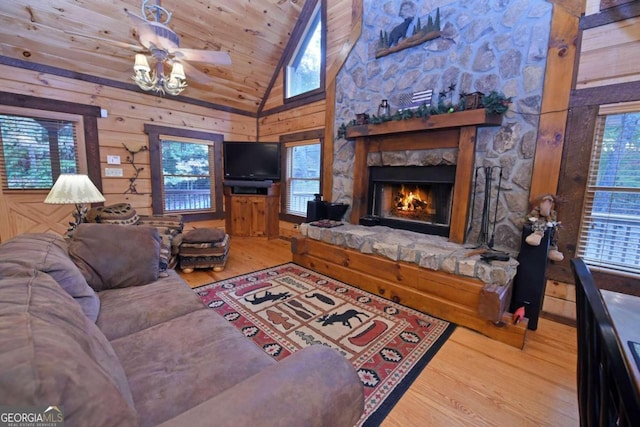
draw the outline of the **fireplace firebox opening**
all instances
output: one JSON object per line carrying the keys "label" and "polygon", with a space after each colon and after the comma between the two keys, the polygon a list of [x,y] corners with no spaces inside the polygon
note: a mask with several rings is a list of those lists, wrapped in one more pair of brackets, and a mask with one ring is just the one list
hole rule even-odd
{"label": "fireplace firebox opening", "polygon": [[374,218],[376,223],[394,228],[403,229],[430,234],[448,236],[450,229],[451,211],[455,178],[455,166],[449,165],[439,165],[435,166],[399,166],[371,167],[368,200],[368,218]]}

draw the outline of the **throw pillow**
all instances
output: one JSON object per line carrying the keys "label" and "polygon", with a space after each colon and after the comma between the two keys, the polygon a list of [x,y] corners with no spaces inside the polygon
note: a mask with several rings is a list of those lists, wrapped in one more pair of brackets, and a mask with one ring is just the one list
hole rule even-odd
{"label": "throw pillow", "polygon": [[87,214],[87,222],[98,223],[120,224],[123,225],[134,225],[138,223],[139,217],[134,208],[128,203],[113,204],[115,205],[91,208]]}
{"label": "throw pillow", "polygon": [[168,275],[167,270],[175,267],[180,246],[183,227],[183,220],[181,215],[171,215],[166,214],[162,215],[140,215],[138,225],[142,225],[157,228],[162,240],[161,242],[160,267],[160,275],[164,277]]}
{"label": "throw pillow", "polygon": [[88,284],[96,291],[148,284],[158,279],[158,270],[161,239],[156,228],[141,226],[132,227],[113,224],[100,224],[84,223],[79,225],[69,243],[69,253],[71,258],[76,264],[86,279]]}

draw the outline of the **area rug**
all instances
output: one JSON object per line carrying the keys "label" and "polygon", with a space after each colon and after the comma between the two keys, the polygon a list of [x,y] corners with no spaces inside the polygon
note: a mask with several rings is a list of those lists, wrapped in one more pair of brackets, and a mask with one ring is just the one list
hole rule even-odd
{"label": "area rug", "polygon": [[353,363],[365,388],[365,411],[357,426],[378,426],[396,403],[454,330],[456,325],[381,298],[377,296],[292,263],[282,265],[202,286],[194,289],[205,303],[233,324],[277,361],[308,345],[325,345],[337,350]]}

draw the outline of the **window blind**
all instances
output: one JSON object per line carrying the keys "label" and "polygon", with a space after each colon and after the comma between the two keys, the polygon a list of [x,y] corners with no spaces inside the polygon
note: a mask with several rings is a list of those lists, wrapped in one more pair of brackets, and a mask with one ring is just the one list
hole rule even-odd
{"label": "window blind", "polygon": [[318,139],[290,142],[284,144],[286,152],[286,175],[285,208],[287,214],[299,216],[306,216],[307,201],[313,200],[315,194],[320,193],[321,155],[321,145]]}
{"label": "window blind", "polygon": [[640,277],[640,192],[640,116],[640,112],[630,112],[618,113],[612,112],[599,117],[597,121],[583,207],[583,213],[579,236],[577,255],[583,258],[590,267],[620,274]]}
{"label": "window blind", "polygon": [[161,140],[163,181],[162,192],[162,204],[166,212],[215,211],[216,189],[211,180],[215,175],[214,167],[215,163],[213,143],[208,141],[195,141],[182,138],[169,137],[172,139]]}
{"label": "window blind", "polygon": [[0,173],[2,177],[3,190],[50,189],[57,178],[62,173],[78,173],[77,128],[76,123],[72,121],[37,117],[30,117],[7,114],[0,114]]}

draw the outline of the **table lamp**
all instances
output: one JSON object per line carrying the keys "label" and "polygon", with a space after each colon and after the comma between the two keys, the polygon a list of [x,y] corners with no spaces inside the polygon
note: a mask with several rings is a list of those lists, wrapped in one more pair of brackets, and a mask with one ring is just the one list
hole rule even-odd
{"label": "table lamp", "polygon": [[83,204],[88,203],[105,202],[105,198],[91,181],[87,175],[79,174],[61,174],[57,180],[44,201],[47,204],[75,204],[76,211],[72,213],[76,223],[70,223],[71,229],[75,229],[78,225],[84,221],[87,209]]}

